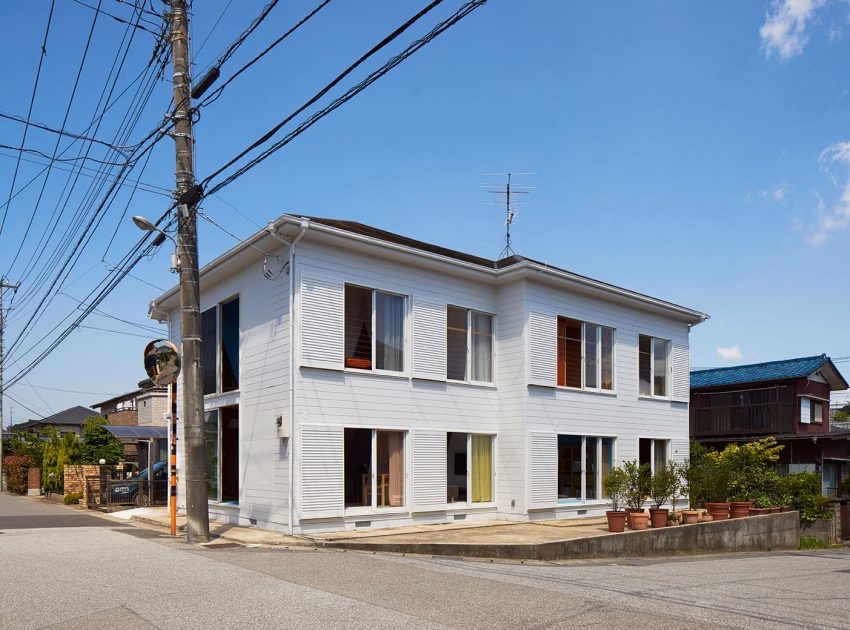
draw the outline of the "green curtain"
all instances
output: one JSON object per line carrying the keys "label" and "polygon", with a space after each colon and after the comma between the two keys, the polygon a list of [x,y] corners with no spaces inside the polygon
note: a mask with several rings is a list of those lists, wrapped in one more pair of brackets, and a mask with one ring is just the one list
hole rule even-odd
{"label": "green curtain", "polygon": [[488,435],[482,435],[472,434],[472,467],[471,471],[472,495],[472,502],[489,502],[493,500],[492,493],[492,437]]}

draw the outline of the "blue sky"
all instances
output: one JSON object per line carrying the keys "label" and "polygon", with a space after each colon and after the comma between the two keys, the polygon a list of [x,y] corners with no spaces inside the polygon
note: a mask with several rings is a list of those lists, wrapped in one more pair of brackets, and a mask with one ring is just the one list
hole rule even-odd
{"label": "blue sky", "polygon": [[[523,180],[536,187],[514,223],[514,246],[518,253],[710,313],[713,319],[692,331],[692,365],[714,366],[823,353],[841,357],[850,354],[845,318],[850,302],[843,279],[850,228],[850,79],[846,70],[850,47],[850,6],[837,0],[786,0],[778,2],[585,2],[492,0],[351,101],[203,205],[206,213],[241,238],[283,211],[346,218],[492,258],[502,248],[503,215],[480,187],[483,172],[537,172]],[[305,26],[229,86],[218,101],[203,110],[197,128],[196,175],[202,179],[293,110],[363,52],[422,7],[426,2],[334,0]],[[14,422],[34,416],[20,404],[44,414],[130,390],[143,377],[141,351],[150,332],[97,313],[83,325],[131,334],[79,329],[11,391]],[[89,177],[80,177],[50,245],[38,248],[68,179],[66,170],[53,170],[19,258],[14,260],[43,182],[43,175],[13,199],[0,241],[0,272],[24,281],[9,319],[6,347],[16,342],[52,275],[38,279],[41,265],[65,259],[59,239],[79,209],[87,220]],[[57,295],[9,358],[7,380],[56,337],[52,331],[90,291],[139,236],[128,216],[158,217],[169,203],[163,195],[139,190],[129,202],[129,187],[119,193]],[[31,120],[55,127],[61,126],[94,12],[70,0],[57,0]],[[27,115],[50,1],[4,3],[0,34],[5,80],[0,113]],[[197,1],[191,21],[196,74],[213,61],[262,9],[264,1]],[[101,15],[65,129],[79,133],[88,126],[126,26]],[[165,248],[139,266],[99,307],[103,313],[147,326],[147,302],[174,282]],[[313,8],[314,2],[283,1],[222,69],[225,78]],[[168,82],[159,80],[126,144],[133,144],[158,125],[171,97]],[[157,144],[140,180],[165,190],[173,186],[173,149],[168,139]],[[154,35],[137,30],[114,95],[143,71],[153,49]],[[350,86],[462,3],[448,0],[344,86]],[[200,237],[202,263],[235,244],[234,238],[203,222]],[[111,141],[132,100],[125,95],[105,115],[96,137]],[[18,152],[0,148],[0,204],[8,198]],[[17,177],[16,192],[42,169],[46,158],[26,153]],[[0,118],[0,144],[20,147],[24,125]],[[25,146],[51,155],[57,136],[30,128]],[[130,2],[102,0],[102,8],[127,19]],[[104,160],[105,152],[96,146],[89,155]],[[32,257],[37,272],[24,275]],[[77,156],[78,142],[65,155]]]}

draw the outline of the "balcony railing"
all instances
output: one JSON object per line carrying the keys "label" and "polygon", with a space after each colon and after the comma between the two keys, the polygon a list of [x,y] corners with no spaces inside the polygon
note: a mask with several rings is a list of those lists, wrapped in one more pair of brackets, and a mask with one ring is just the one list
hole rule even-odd
{"label": "balcony railing", "polygon": [[793,390],[789,385],[768,388],[692,394],[690,412],[690,429],[692,437],[755,435],[764,434],[793,433],[796,429],[796,407]]}

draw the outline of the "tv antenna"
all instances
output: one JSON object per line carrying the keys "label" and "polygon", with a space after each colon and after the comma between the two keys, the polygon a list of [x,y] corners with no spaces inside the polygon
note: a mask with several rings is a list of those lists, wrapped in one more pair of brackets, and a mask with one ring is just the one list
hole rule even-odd
{"label": "tv antenna", "polygon": [[486,192],[493,194],[500,195],[501,198],[491,203],[505,207],[506,216],[505,221],[505,245],[499,255],[499,259],[505,258],[515,254],[511,244],[511,226],[517,213],[515,207],[527,203],[512,199],[512,195],[525,195],[529,194],[529,190],[536,188],[533,186],[512,184],[511,181],[512,176],[530,176],[537,175],[537,173],[525,172],[521,173],[483,173],[482,176],[498,176],[506,178],[504,186],[493,189],[493,184],[482,183],[480,187],[492,188]]}

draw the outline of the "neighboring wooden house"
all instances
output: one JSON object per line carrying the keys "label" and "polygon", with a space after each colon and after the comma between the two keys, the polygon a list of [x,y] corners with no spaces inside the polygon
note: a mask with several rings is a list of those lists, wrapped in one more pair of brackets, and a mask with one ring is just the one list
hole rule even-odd
{"label": "neighboring wooden house", "polygon": [[99,417],[101,415],[93,409],[80,406],[75,406],[52,415],[41,419],[29,421],[10,426],[8,431],[17,432],[30,432],[34,433],[47,427],[54,427],[61,433],[71,432],[78,436],[82,436],[82,430],[86,419],[93,416]]}
{"label": "neighboring wooden house", "polygon": [[718,447],[733,442],[749,441],[773,435],[785,448],[781,451],[780,468],[782,472],[815,471],[822,474],[824,495],[835,496],[837,487],[850,473],[850,429],[830,429],[830,391],[848,390],[848,384],[827,355],[815,356],[691,372],[690,434],[692,438],[704,444]]}
{"label": "neighboring wooden house", "polygon": [[[689,329],[707,318],[705,314],[516,255],[495,261],[435,246],[353,222],[285,215],[201,270],[201,310],[210,503],[212,518],[298,532],[494,518],[521,520],[601,515],[609,506],[602,484],[612,466],[637,458],[654,468],[688,458]],[[151,303],[150,317],[168,322],[170,339],[180,344],[179,293],[174,288]],[[177,415],[180,444],[186,445],[182,412]],[[186,503],[182,475],[177,504]],[[185,466],[181,447],[177,467]]]}

